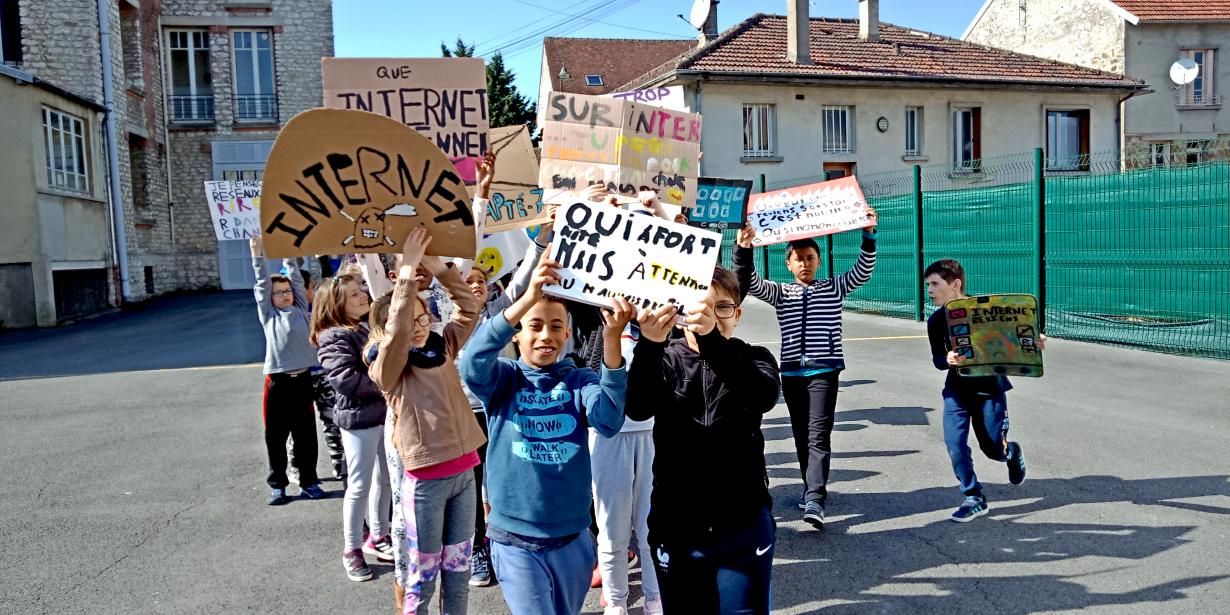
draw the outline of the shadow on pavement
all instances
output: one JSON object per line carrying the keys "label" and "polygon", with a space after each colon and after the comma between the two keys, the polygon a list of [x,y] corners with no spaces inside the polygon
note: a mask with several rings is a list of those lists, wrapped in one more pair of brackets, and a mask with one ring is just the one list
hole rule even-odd
{"label": "shadow on pavement", "polygon": [[83,320],[58,328],[17,330],[0,333],[0,380],[30,379],[121,372],[244,364],[264,361],[263,334],[257,318],[251,291],[231,291],[157,298],[126,309]]}
{"label": "shadow on pavement", "polygon": [[[779,591],[774,594],[774,608],[787,608],[818,601],[831,601],[824,613],[867,613],[987,612],[989,602],[994,612],[1012,615],[1100,606],[1166,602],[1186,598],[1182,590],[1230,578],[1226,575],[1197,576],[1154,584],[1124,593],[1095,592],[1080,581],[1085,574],[1057,575],[1052,572],[984,577],[963,567],[973,564],[1036,564],[1096,556],[1138,561],[1192,542],[1193,525],[1029,522],[1029,513],[1077,504],[1124,503],[1181,507],[1211,514],[1230,515],[1230,508],[1190,505],[1170,500],[1227,494],[1229,476],[1201,476],[1130,480],[1110,476],[1082,476],[1069,479],[1031,480],[1018,487],[987,485],[992,515],[959,526],[945,518],[960,498],[956,488],[929,488],[907,493],[837,492],[826,509],[832,519],[822,533],[779,527],[776,557],[787,561],[774,565],[773,587],[809,586],[807,594]],[[778,519],[797,520],[798,484],[776,486],[773,491]],[[921,527],[855,531],[862,525],[920,514],[933,514],[936,520]],[[839,554],[842,570],[858,570],[856,575],[834,570],[834,554]],[[1013,504],[996,503],[1011,498]]]}

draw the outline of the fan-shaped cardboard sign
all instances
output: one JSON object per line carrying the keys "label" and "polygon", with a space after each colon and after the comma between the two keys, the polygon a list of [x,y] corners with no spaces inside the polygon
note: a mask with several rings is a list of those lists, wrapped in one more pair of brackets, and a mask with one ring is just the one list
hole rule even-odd
{"label": "fan-shaped cardboard sign", "polygon": [[266,164],[262,194],[261,222],[266,254],[270,259],[301,255],[380,252],[399,253],[404,239],[415,226],[425,226],[433,239],[428,254],[473,258],[477,239],[473,213],[464,184],[450,161],[429,139],[396,121],[377,114],[357,110],[313,109],[296,115],[280,131]]}

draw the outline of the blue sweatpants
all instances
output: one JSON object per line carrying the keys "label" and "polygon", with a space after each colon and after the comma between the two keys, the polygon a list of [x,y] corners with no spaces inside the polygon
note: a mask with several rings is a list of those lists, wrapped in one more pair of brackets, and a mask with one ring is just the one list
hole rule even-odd
{"label": "blue sweatpants", "polygon": [[533,551],[508,545],[492,540],[490,545],[493,567],[504,597],[513,615],[578,615],[582,610],[596,562],[596,544],[588,529],[581,532],[576,539],[560,548],[544,551]]}
{"label": "blue sweatpants", "polygon": [[1007,462],[1008,422],[1006,399],[1004,393],[958,393],[946,388],[943,392],[944,406],[943,419],[945,440],[953,469],[965,496],[982,496],[982,489],[975,473],[971,450],[968,444],[968,437],[971,425],[982,452],[990,459],[1001,462]]}

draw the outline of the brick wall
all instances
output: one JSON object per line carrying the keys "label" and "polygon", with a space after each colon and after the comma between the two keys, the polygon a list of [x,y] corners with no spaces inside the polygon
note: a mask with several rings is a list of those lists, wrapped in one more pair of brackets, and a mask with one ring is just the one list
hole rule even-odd
{"label": "brick wall", "polygon": [[966,38],[971,42],[1121,74],[1125,72],[1124,20],[1097,0],[994,0]]}

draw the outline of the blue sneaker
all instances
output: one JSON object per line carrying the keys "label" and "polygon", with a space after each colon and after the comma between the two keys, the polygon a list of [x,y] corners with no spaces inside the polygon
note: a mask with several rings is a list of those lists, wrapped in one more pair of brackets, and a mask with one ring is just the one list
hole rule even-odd
{"label": "blue sneaker", "polygon": [[1007,461],[1010,483],[1014,485],[1021,484],[1025,478],[1026,474],[1026,469],[1021,446],[1016,442],[1010,442],[1008,446],[1008,457]]}
{"label": "blue sneaker", "polygon": [[289,500],[286,495],[285,489],[279,488],[275,488],[270,491],[267,502],[268,505],[273,506],[282,505],[288,503]]}
{"label": "blue sneaker", "polygon": [[301,492],[301,496],[309,499],[318,500],[328,497],[328,494],[318,485],[312,485],[302,488]]}
{"label": "blue sneaker", "polygon": [[805,511],[803,515],[803,520],[811,525],[818,530],[823,530],[824,524],[824,510],[821,504],[817,501],[810,501],[805,504]]}
{"label": "blue sneaker", "polygon": [[968,522],[979,516],[985,515],[990,511],[985,498],[981,496],[967,496],[961,506],[951,516],[951,520],[956,522],[963,523]]}

